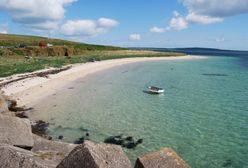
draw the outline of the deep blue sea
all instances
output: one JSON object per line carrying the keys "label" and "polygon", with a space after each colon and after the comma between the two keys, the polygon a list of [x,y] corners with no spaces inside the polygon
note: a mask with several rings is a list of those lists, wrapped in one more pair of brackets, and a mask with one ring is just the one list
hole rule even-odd
{"label": "deep blue sea", "polygon": [[[89,138],[94,141],[101,142],[109,136],[122,134],[126,136],[132,136],[136,139],[143,138],[143,143],[134,149],[124,149],[133,163],[137,157],[164,147],[169,147],[173,149],[193,168],[248,168],[248,57],[234,57],[216,56],[210,56],[206,59],[160,61],[135,63],[116,67],[91,75],[73,82],[69,85],[44,100],[35,106],[35,116],[50,123],[48,134],[56,138],[60,135],[64,136],[63,141],[69,142],[73,142],[79,138],[87,132],[90,134]],[[152,95],[143,91],[150,85],[154,85],[165,88],[165,93],[161,95]]]}

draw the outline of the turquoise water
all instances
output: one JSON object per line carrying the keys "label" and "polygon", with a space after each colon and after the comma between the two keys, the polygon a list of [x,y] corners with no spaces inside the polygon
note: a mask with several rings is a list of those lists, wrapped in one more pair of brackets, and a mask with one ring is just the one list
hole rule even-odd
{"label": "turquoise water", "polygon": [[[216,168],[223,167],[248,168],[248,67],[243,66],[239,58],[227,57],[209,57],[208,59],[144,62],[125,65],[117,67],[91,75],[73,82],[68,86],[48,97],[39,104],[35,106],[35,117],[50,122],[49,132],[55,139],[60,135],[64,136],[63,141],[72,142],[84,135],[87,129],[90,134],[90,139],[94,141],[101,142],[109,136],[123,134],[127,136],[132,136],[136,139],[143,138],[143,143],[134,150],[124,149],[133,163],[138,156],[165,147],[173,148],[192,168]],[[142,91],[150,84],[165,88],[165,94],[161,95],[151,95]]]}

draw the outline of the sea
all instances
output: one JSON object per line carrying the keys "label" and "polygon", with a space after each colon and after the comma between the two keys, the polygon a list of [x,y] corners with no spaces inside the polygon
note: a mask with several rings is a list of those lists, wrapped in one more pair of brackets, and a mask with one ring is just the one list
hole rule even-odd
{"label": "sea", "polygon": [[[72,143],[83,137],[96,142],[103,142],[107,137],[120,135],[131,136],[136,140],[143,139],[142,144],[137,145],[135,149],[129,149],[123,148],[133,164],[138,157],[165,147],[171,148],[193,168],[248,168],[248,56],[233,55],[223,56],[208,55],[206,59],[178,60],[156,61],[133,63],[120,66],[105,70],[71,82],[69,86],[57,90],[34,107],[34,116],[50,123],[47,134],[57,140],[63,136],[62,141]],[[165,93],[158,95],[146,93],[147,86],[154,85],[165,89]]]}

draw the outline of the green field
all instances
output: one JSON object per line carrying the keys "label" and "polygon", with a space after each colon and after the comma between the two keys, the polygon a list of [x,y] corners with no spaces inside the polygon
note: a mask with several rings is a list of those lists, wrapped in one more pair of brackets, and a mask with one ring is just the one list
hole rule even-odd
{"label": "green field", "polygon": [[186,55],[182,53],[159,52],[140,50],[128,50],[124,48],[114,47],[109,46],[93,45],[73,42],[62,40],[49,39],[42,37],[29,36],[9,35],[0,35],[0,46],[11,46],[22,43],[22,44],[33,45],[39,43],[39,41],[49,42],[55,45],[68,45],[74,48],[80,48],[80,55],[73,55],[69,57],[61,56],[50,56],[46,57],[42,56],[36,56],[29,59],[25,58],[25,56],[22,52],[22,50],[17,50],[13,49],[14,53],[9,55],[2,52],[7,49],[0,49],[0,77],[4,77],[9,76],[14,74],[18,74],[27,72],[31,72],[42,69],[50,67],[61,67],[65,65],[77,63],[81,63],[111,59],[123,58],[138,57],[156,57],[179,56]]}
{"label": "green field", "polygon": [[65,40],[55,39],[45,37],[33,36],[20,35],[6,34],[0,34],[0,46],[15,46],[18,44],[25,44],[29,46],[38,46],[40,42],[50,43],[54,45],[58,45],[61,46],[65,45],[70,46],[74,46],[72,47],[88,50],[115,50],[120,49],[119,47],[107,46],[99,45],[95,45],[82,43],[69,41]]}

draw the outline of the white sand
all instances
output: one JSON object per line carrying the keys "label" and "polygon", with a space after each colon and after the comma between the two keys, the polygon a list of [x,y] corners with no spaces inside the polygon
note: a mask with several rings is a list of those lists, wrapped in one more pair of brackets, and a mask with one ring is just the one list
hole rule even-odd
{"label": "white sand", "polygon": [[[36,77],[24,79],[16,82],[11,83],[5,86],[1,89],[5,94],[10,96],[18,100],[18,106],[22,106],[26,105],[29,106],[33,105],[37,102],[49,95],[53,94],[57,90],[61,89],[62,87],[67,85],[73,81],[77,79],[82,78],[90,74],[104,70],[110,68],[121,65],[138,62],[152,61],[167,60],[175,60],[198,59],[202,59],[207,57],[199,56],[183,56],[181,57],[156,57],[146,58],[148,57],[140,58],[129,58],[110,60],[95,62],[91,63],[77,64],[72,65],[72,68],[61,72],[57,74],[49,75],[49,78],[40,77]],[[18,74],[11,77],[13,79],[18,78]],[[4,80],[8,80],[10,77],[6,78],[1,78]]]}

